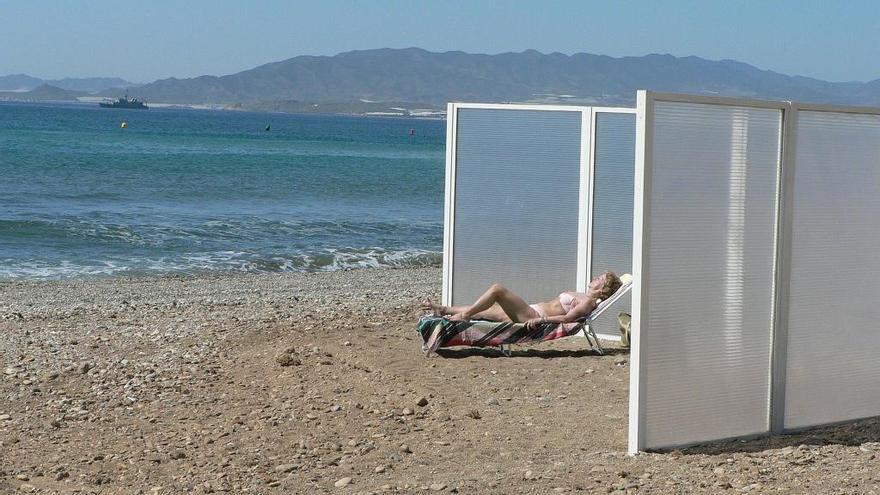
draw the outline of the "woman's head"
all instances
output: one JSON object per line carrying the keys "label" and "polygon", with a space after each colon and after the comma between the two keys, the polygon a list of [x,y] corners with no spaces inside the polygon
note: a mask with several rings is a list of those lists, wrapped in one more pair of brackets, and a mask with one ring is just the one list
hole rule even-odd
{"label": "woman's head", "polygon": [[622,283],[618,276],[614,273],[610,271],[608,271],[593,279],[590,284],[590,289],[597,292],[597,297],[602,300],[605,300],[612,296],[620,287]]}

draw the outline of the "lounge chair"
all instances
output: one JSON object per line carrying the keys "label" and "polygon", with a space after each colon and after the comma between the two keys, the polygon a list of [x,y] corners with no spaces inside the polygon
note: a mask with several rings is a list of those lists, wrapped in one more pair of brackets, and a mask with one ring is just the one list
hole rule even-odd
{"label": "lounge chair", "polygon": [[632,275],[626,274],[621,277],[622,285],[613,295],[599,304],[596,309],[587,316],[575,322],[562,324],[545,323],[532,330],[527,329],[523,323],[498,322],[482,320],[475,320],[455,322],[442,317],[431,315],[420,318],[417,329],[422,340],[422,349],[428,355],[443,347],[462,346],[484,347],[498,346],[505,355],[510,356],[510,345],[553,340],[574,335],[582,331],[592,350],[601,355],[604,351],[592,327],[593,322],[632,288]]}

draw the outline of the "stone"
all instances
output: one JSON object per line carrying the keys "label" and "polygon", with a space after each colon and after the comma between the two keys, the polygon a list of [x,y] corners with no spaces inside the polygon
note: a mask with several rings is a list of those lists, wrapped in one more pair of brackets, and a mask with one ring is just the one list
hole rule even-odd
{"label": "stone", "polygon": [[26,483],[24,483],[18,487],[18,490],[23,492],[30,493],[35,492],[37,488],[33,485]]}
{"label": "stone", "polygon": [[283,353],[276,356],[276,361],[279,365],[283,367],[292,366],[298,366],[302,364],[300,359],[296,357],[289,353]]}
{"label": "stone", "polygon": [[10,414],[0,414],[0,421],[9,421],[12,419]]}
{"label": "stone", "polygon": [[382,465],[378,466],[376,466],[374,470],[375,473],[381,473],[385,472],[386,468],[386,466]]}
{"label": "stone", "polygon": [[435,491],[440,491],[444,490],[447,486],[446,484],[440,483],[434,483],[436,484],[432,484],[429,486],[430,490]]}
{"label": "stone", "polygon": [[428,403],[428,399],[424,397],[420,397],[416,402],[416,405],[419,407],[425,407]]}
{"label": "stone", "polygon": [[529,480],[533,479],[534,477],[534,475],[532,471],[531,470],[527,470],[524,474],[523,477],[524,479]]}
{"label": "stone", "polygon": [[39,379],[42,382],[48,382],[56,379],[59,375],[57,372],[44,372],[40,374]]}
{"label": "stone", "polygon": [[497,399],[493,397],[489,397],[486,401],[488,405],[498,405],[499,403]]}
{"label": "stone", "polygon": [[412,453],[412,451],[408,445],[406,444],[404,444],[399,447],[399,451],[403,453]]}
{"label": "stone", "polygon": [[348,486],[352,481],[352,477],[345,477],[336,481],[334,484],[335,487],[340,488]]}
{"label": "stone", "polygon": [[173,460],[177,460],[186,458],[186,453],[180,450],[175,450],[170,454],[170,458]]}
{"label": "stone", "polygon": [[413,415],[414,413],[414,411],[412,409],[408,408],[404,408],[402,412],[403,415],[406,416]]}
{"label": "stone", "polygon": [[274,467],[274,472],[283,474],[291,472],[300,468],[301,466],[298,464],[282,464]]}

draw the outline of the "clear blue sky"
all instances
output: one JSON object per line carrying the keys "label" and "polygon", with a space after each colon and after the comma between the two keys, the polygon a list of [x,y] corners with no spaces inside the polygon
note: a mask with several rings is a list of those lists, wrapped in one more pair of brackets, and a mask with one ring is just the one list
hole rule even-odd
{"label": "clear blue sky", "polygon": [[136,82],[148,82],[159,78],[227,74],[299,55],[330,55],[354,49],[419,47],[434,51],[458,50],[490,54],[534,48],[542,52],[590,53],[620,56],[668,53],[678,56],[694,55],[710,59],[733,59],[774,71],[836,81],[880,79],[880,0],[821,1],[815,0],[673,0],[443,1],[439,0],[305,1],[262,0],[142,0],[138,3],[125,0],[0,0],[0,75],[23,73],[45,78],[100,76],[118,76]]}

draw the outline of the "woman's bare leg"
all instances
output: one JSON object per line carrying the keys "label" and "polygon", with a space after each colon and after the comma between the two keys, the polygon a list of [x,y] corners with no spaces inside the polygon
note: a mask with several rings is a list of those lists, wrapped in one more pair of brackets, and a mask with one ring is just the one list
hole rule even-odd
{"label": "woman's bare leg", "polygon": [[472,319],[482,312],[489,310],[497,303],[509,319],[514,322],[523,322],[529,319],[539,317],[538,313],[523,299],[508,289],[499,284],[493,284],[476,302],[469,307],[455,309],[464,309],[453,314],[450,320],[467,320]]}
{"label": "woman's bare leg", "polygon": [[[501,306],[496,303],[488,309],[472,315],[470,319],[476,319],[503,322],[508,322],[512,320],[509,317],[505,312]],[[468,306],[452,307],[450,313],[451,314],[457,314],[467,310]]]}
{"label": "woman's bare leg", "polygon": [[[446,306],[435,304],[430,298],[426,298],[421,304],[421,308],[425,310],[430,311],[437,316],[454,315],[468,310],[471,306]],[[511,321],[501,306],[496,303],[488,309],[472,315],[472,319],[479,319],[504,322],[505,321]]]}

